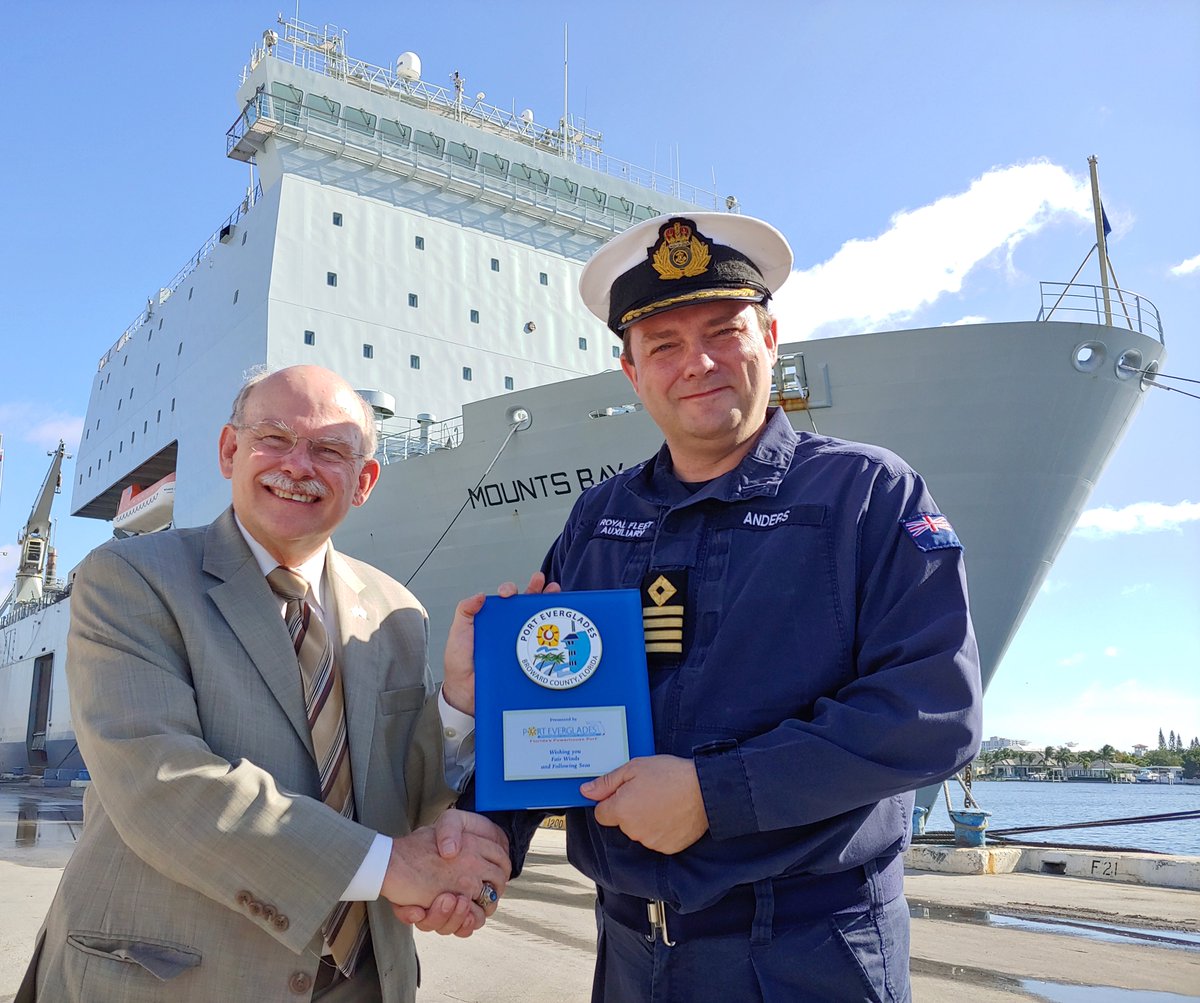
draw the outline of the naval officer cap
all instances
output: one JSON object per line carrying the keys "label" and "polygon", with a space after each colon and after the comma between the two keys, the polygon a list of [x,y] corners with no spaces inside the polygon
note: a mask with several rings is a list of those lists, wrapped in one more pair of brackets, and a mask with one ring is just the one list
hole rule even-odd
{"label": "naval officer cap", "polygon": [[578,287],[587,308],[620,336],[631,324],[671,309],[717,300],[765,303],[791,273],[793,255],[785,237],[771,225],[754,217],[714,212],[668,214],[646,220],[620,233],[599,249],[583,269]]}

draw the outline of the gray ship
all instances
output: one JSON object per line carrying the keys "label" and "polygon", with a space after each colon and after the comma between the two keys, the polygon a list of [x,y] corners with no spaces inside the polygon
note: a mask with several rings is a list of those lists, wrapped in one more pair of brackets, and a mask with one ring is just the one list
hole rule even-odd
{"label": "gray ship", "polygon": [[[580,304],[575,288],[584,261],[613,233],[657,213],[737,208],[736,202],[606,156],[597,135],[565,115],[550,127],[471,97],[458,74],[448,89],[424,82],[414,53],[385,68],[349,58],[342,31],[283,19],[254,47],[237,91],[239,112],[227,135],[227,156],[250,165],[250,185],[234,211],[156,294],[98,362],[71,489],[72,514],[114,522],[119,533],[207,523],[228,503],[228,487],[215,467],[213,442],[239,384],[253,367],[314,363],[331,367],[364,391],[380,418],[382,478],[368,506],[354,511],[335,537],[336,546],[407,581],[431,612],[431,662],[437,669],[449,617],[458,598],[529,575],[584,488],[653,454],[661,440],[619,369],[616,340]],[[773,391],[797,429],[887,445],[923,473],[968,551],[972,609],[987,683],[1158,371],[1164,352],[1158,313],[1146,298],[1102,287],[1043,282],[1037,320],[852,335],[783,345]],[[9,601],[0,620],[0,771],[78,771],[63,668],[70,591],[52,579],[41,598]],[[32,565],[27,577],[53,579],[53,571]]]}

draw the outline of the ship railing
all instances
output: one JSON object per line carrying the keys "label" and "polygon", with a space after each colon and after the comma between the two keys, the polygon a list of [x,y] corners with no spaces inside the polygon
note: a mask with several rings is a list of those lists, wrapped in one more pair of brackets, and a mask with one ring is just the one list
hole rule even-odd
{"label": "ship railing", "polygon": [[0,630],[56,604],[69,595],[72,588],[68,585],[51,585],[46,587],[46,591],[38,598],[12,604],[0,611]]}
{"label": "ship railing", "polygon": [[375,458],[383,465],[456,447],[462,443],[463,431],[461,416],[440,421],[424,416],[414,418],[397,416],[380,423],[378,427],[378,442]]}
{"label": "ship railing", "polygon": [[263,43],[254,48],[240,78],[243,84],[263,59],[274,58],[318,74],[345,81],[410,104],[560,156],[579,165],[697,205],[718,204],[715,191],[684,183],[679,179],[614,158],[602,153],[602,133],[588,129],[569,116],[552,128],[536,123],[529,114],[504,109],[465,95],[465,81],[455,72],[453,87],[445,87],[422,80],[407,80],[391,69],[360,60],[352,60],[345,55],[345,33],[332,25],[318,26],[280,16],[282,35],[272,32],[265,33]]}
{"label": "ship railing", "polygon": [[[1037,321],[1082,321],[1107,325],[1104,287],[1081,283],[1041,282],[1041,306]],[[1112,317],[1111,324],[1154,337],[1164,344],[1161,320],[1158,310],[1152,302],[1142,295],[1115,287],[1108,287],[1108,315]]]}
{"label": "ship railing", "polygon": [[256,184],[253,190],[247,193],[234,210],[184,266],[153,296],[147,299],[146,306],[104,355],[99,359],[98,370],[103,370],[117,353],[121,351],[137,330],[150,320],[158,306],[163,305],[178,288],[199,266],[222,240],[222,236],[232,233],[232,229],[253,207],[262,196],[261,185]]}
{"label": "ship railing", "polygon": [[[320,139],[336,144],[337,155],[385,167],[387,160],[428,170],[446,179],[468,185],[473,192],[491,192],[599,226],[609,232],[658,214],[663,209],[640,203],[531,168],[526,178],[506,158],[504,174],[488,166],[483,151],[448,142],[429,132],[422,147],[418,132],[404,125],[405,133],[387,132],[361,121],[348,121],[343,115],[326,117],[297,102],[277,95],[261,93],[254,95],[227,133],[227,156],[248,162],[263,146],[268,135],[276,132],[294,142],[309,143]],[[608,172],[641,186],[710,210],[718,208],[715,195],[648,172],[621,173],[638,170],[597,154],[592,169],[611,168]],[[427,149],[431,141],[438,150]]]}

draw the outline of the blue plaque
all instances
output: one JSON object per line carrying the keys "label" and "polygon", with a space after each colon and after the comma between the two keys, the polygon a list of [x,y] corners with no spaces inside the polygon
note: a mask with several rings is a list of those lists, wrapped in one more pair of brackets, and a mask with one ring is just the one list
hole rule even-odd
{"label": "blue plaque", "polygon": [[497,597],[489,596],[475,618],[476,762],[476,806],[479,810],[554,809],[594,804],[579,793],[579,785],[636,757],[655,754],[639,591],[624,589]]}

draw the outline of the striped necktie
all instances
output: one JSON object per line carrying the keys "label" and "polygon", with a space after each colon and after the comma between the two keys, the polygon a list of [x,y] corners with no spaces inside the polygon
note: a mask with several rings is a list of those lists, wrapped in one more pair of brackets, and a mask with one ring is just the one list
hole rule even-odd
{"label": "striped necktie", "polygon": [[[345,817],[355,819],[355,810],[341,675],[327,631],[307,600],[310,588],[301,575],[289,569],[277,567],[266,578],[275,593],[286,601],[285,619],[298,659],[306,711],[319,777],[322,800]],[[348,977],[352,975],[368,933],[366,903],[359,901],[340,901],[323,925],[322,932],[338,967]]]}

